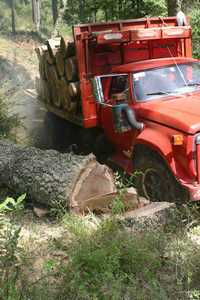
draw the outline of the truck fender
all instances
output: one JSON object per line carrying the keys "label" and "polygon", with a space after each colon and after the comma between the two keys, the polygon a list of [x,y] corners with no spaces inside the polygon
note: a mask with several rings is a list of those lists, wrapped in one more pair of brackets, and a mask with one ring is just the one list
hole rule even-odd
{"label": "truck fender", "polygon": [[[157,131],[152,128],[146,128],[137,136],[136,141],[134,148],[138,145],[144,145],[148,147],[155,152],[157,152],[163,159],[176,177],[177,175],[173,154],[173,152],[172,145],[168,137],[161,134],[161,133]],[[134,149],[133,151],[133,156],[134,154]]]}

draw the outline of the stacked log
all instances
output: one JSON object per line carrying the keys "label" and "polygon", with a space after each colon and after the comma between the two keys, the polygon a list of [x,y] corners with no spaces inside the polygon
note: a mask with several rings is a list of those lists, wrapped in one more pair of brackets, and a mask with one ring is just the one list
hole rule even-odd
{"label": "stacked log", "polygon": [[40,80],[39,89],[39,95],[42,101],[51,105],[55,107],[66,111],[75,114],[77,113],[80,102],[80,85],[78,73],[78,67],[77,60],[75,54],[75,47],[74,42],[66,40],[62,37],[46,40],[46,44],[36,48],[36,52],[38,57],[39,63]]}

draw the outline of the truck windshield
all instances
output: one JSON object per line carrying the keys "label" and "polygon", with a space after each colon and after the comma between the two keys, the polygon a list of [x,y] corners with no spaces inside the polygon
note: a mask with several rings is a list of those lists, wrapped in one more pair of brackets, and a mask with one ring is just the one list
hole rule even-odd
{"label": "truck windshield", "polygon": [[149,69],[144,71],[133,73],[133,82],[134,92],[136,100],[141,101],[148,101],[156,99],[162,97],[166,97],[166,95],[181,94],[195,91],[200,89],[200,62],[193,62],[195,63],[179,64],[175,64],[170,66],[159,68]]}

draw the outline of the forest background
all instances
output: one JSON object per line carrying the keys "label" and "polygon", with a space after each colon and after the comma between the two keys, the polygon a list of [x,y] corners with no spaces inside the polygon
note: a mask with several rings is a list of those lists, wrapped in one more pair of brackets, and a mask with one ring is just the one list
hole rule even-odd
{"label": "forest background", "polygon": [[[116,0],[44,0],[0,0],[0,32],[6,34],[10,33],[14,34],[24,32],[37,32],[46,37],[50,37],[58,20],[63,19],[59,24],[59,30],[61,34],[69,34],[72,24],[83,23],[110,21],[145,17],[175,15],[180,8],[188,15],[190,16],[193,29],[193,37],[195,41],[198,39],[200,30],[200,0]],[[199,52],[195,46],[195,54]]]}

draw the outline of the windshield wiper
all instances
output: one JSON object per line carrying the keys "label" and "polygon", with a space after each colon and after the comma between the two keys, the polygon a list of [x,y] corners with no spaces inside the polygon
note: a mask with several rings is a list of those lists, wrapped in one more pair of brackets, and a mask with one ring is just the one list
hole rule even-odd
{"label": "windshield wiper", "polygon": [[148,93],[145,95],[149,96],[153,95],[151,96],[156,95],[167,95],[175,92],[167,91],[156,91],[158,92]]}

